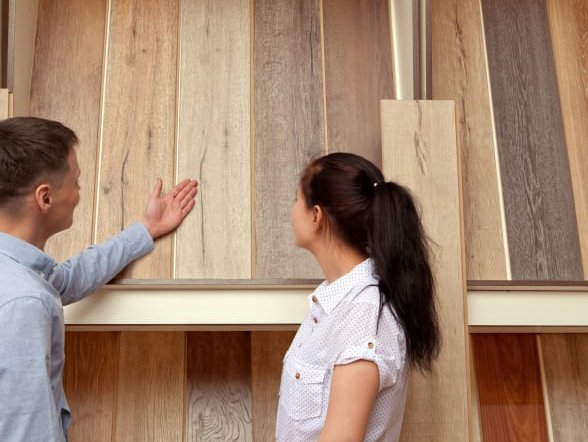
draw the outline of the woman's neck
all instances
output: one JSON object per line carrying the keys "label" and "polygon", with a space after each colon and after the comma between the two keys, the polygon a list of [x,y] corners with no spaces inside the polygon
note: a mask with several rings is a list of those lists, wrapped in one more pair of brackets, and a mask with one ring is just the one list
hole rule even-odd
{"label": "woman's neck", "polygon": [[326,280],[331,283],[352,270],[356,266],[368,258],[368,255],[359,252],[355,249],[341,242],[337,242],[333,241],[324,247],[320,247],[312,252],[325,275]]}

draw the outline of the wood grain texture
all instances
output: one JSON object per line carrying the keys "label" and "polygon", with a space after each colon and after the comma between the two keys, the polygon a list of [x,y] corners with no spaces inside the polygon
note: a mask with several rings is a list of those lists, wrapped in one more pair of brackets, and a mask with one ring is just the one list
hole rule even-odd
{"label": "wood grain texture", "polygon": [[296,332],[251,332],[251,381],[253,425],[253,441],[275,441],[275,422],[277,410],[283,358]]}
{"label": "wood grain texture", "polygon": [[[179,0],[119,0],[112,2],[109,26],[109,38],[104,109],[102,151],[100,168],[96,236],[97,241],[102,241],[141,217],[147,200],[158,176],[162,178],[166,189],[170,188],[174,179],[177,49],[179,14]],[[171,237],[159,240],[155,251],[127,270],[123,276],[135,278],[171,278]]]}
{"label": "wood grain texture", "polygon": [[93,0],[81,2],[73,0],[40,0],[39,5],[38,23],[30,93],[30,115],[59,121],[75,131],[80,141],[77,151],[81,171],[80,182],[80,202],[76,209],[73,227],[60,233],[48,241],[46,251],[60,261],[72,256],[92,243],[94,200],[103,61],[105,24],[107,7],[106,0]]}
{"label": "wood grain texture", "polygon": [[482,20],[479,0],[432,0],[432,98],[436,100],[455,100],[458,120],[458,140],[462,157],[464,221],[467,280],[508,280],[508,260],[505,248],[505,227],[501,218],[502,205],[496,154],[496,145],[493,133],[491,100],[489,94]]}
{"label": "wood grain texture", "polygon": [[382,100],[382,132],[383,170],[385,177],[409,188],[421,207],[423,226],[432,243],[432,261],[436,282],[443,347],[433,373],[427,376],[415,371],[411,376],[401,441],[466,441],[468,437],[468,389],[464,301],[465,297],[465,277],[463,269],[459,158],[456,143],[456,135],[454,105],[451,101],[404,101]]}
{"label": "wood grain texture", "polygon": [[253,3],[254,30],[253,55],[254,97],[254,231],[255,237],[254,278],[317,278],[320,274],[318,266],[308,252],[296,249],[290,222],[290,211],[294,201],[298,182],[298,175],[311,158],[318,156],[324,150],[324,131],[320,20],[319,0],[258,0]]}
{"label": "wood grain texture", "polygon": [[112,440],[113,421],[115,420],[115,409],[118,373],[119,333],[113,332],[66,332],[65,351],[66,359],[63,382],[65,392],[72,411],[72,423],[69,430],[69,442],[102,442]]}
{"label": "wood grain texture", "polygon": [[181,3],[181,42],[178,145],[178,177],[195,177],[201,184],[195,209],[179,229],[177,235],[175,277],[180,278],[251,278],[250,116],[250,17],[248,0],[202,0]]}
{"label": "wood grain texture", "polygon": [[499,154],[512,275],[512,279],[525,280],[549,279],[554,280],[584,279],[567,153],[545,0],[523,0],[515,2],[504,0],[482,0],[491,88]]}
{"label": "wood grain texture", "polygon": [[0,89],[0,120],[3,120],[9,117],[9,93],[8,89]]}
{"label": "wood grain texture", "polygon": [[185,332],[122,332],[120,339],[119,371],[114,439],[129,442],[158,441],[165,442],[182,440],[184,432],[185,361]]}
{"label": "wood grain texture", "polygon": [[501,441],[526,441],[547,442],[548,438],[539,362],[535,334],[473,334],[472,341],[480,404],[480,410],[483,438],[484,442]]}
{"label": "wood grain texture", "polygon": [[250,332],[197,332],[187,334],[187,441],[194,442],[235,441],[252,442],[250,338]]}
{"label": "wood grain texture", "polygon": [[387,0],[323,0],[323,11],[325,72],[326,108],[329,152],[339,151],[356,153],[365,157],[380,167],[381,161],[380,100],[394,98],[393,88],[394,84],[392,62],[390,15]]}
{"label": "wood grain texture", "polygon": [[588,54],[588,3],[584,0],[547,0],[553,49],[568,152],[581,250],[583,258],[584,277],[588,279],[588,123]]}
{"label": "wood grain texture", "polygon": [[551,424],[555,441],[578,442],[585,441],[588,433],[588,423],[585,418],[588,414],[588,374],[586,370],[588,363],[588,334],[545,334],[540,336],[548,399],[551,417]]}
{"label": "wood grain texture", "polygon": [[475,361],[474,361],[472,348],[473,348],[472,336],[470,333],[469,338],[469,369],[470,367],[469,383],[471,394],[471,404],[469,412],[470,432],[470,442],[482,442],[481,422],[480,413],[480,404],[475,366]]}

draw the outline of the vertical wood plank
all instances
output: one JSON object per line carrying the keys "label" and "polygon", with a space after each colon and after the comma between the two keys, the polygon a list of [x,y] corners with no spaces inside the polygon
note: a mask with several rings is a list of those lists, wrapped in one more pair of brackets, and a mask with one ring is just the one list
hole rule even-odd
{"label": "vertical wood plank", "polygon": [[476,367],[483,438],[484,442],[499,441],[548,441],[547,428],[538,355],[535,336],[531,334],[473,334],[472,338],[474,345],[474,358]]}
{"label": "vertical wood plank", "polygon": [[275,441],[275,420],[277,411],[280,382],[283,358],[296,332],[251,332],[251,379],[253,426],[253,441]]}
{"label": "vertical wood plank", "polygon": [[412,373],[401,439],[405,441],[466,441],[468,437],[468,388],[464,302],[465,294],[465,277],[463,269],[459,157],[456,145],[456,136],[454,104],[448,101],[404,101],[382,100],[382,129],[383,171],[386,178],[408,187],[416,198],[422,210],[422,220],[425,231],[432,242],[432,260],[436,282],[443,347],[432,374]]}
{"label": "vertical wood plank", "polygon": [[9,93],[8,89],[0,89],[0,120],[3,120],[9,117]]}
{"label": "vertical wood plank", "polygon": [[535,280],[540,279],[560,280],[584,278],[568,161],[545,0],[523,0],[515,2],[504,0],[482,0],[488,59],[504,198],[506,221],[513,279]]}
{"label": "vertical wood plank", "polygon": [[588,431],[588,424],[585,418],[588,413],[588,375],[586,371],[588,364],[588,334],[545,334],[540,336],[545,372],[545,377],[551,417],[554,441],[579,442],[585,441]]}
{"label": "vertical wood plank", "polygon": [[584,277],[588,279],[588,123],[588,54],[588,3],[583,0],[547,0],[554,55],[568,152],[581,250],[583,258]]}
{"label": "vertical wood plank", "polygon": [[187,338],[187,442],[232,441],[252,442],[252,437],[250,339],[250,332],[204,332],[188,333]]}
{"label": "vertical wood plank", "polygon": [[323,7],[326,107],[329,152],[339,151],[356,153],[381,166],[380,100],[394,98],[393,91],[394,86],[388,0],[323,0]]}
{"label": "vertical wood plank", "polygon": [[112,429],[115,416],[116,391],[118,371],[119,333],[113,332],[67,332],[65,344],[66,359],[63,382],[65,392],[72,411],[72,422],[69,432],[69,442],[103,442],[112,440]]}
{"label": "vertical wood plank", "polygon": [[470,442],[482,442],[482,440],[480,410],[480,403],[477,385],[477,377],[475,367],[475,363],[472,350],[473,344],[471,334],[469,338],[470,342],[469,362],[470,372],[470,376],[469,380],[471,395],[471,404],[469,416],[470,428]]}
{"label": "vertical wood plank", "polygon": [[121,332],[120,344],[118,391],[114,439],[127,442],[159,441],[163,442],[183,440],[184,428],[185,358],[185,332]]}
{"label": "vertical wood plank", "polygon": [[196,177],[201,183],[195,209],[179,229],[176,238],[176,278],[251,278],[250,113],[250,17],[248,0],[200,0],[181,2],[181,42],[178,145],[178,177]]}
{"label": "vertical wood plank", "polygon": [[[156,177],[161,177],[167,189],[172,185],[174,179],[177,49],[179,14],[179,0],[114,0],[111,7],[104,110],[102,150],[100,169],[96,234],[98,242],[104,240],[141,217],[148,197],[152,191]],[[125,277],[166,279],[171,277],[171,237],[161,239],[155,251],[126,270]]]}
{"label": "vertical wood plank", "polygon": [[92,0],[81,2],[73,0],[41,0],[39,4],[38,24],[30,93],[30,115],[59,121],[75,131],[80,141],[77,153],[81,171],[80,182],[81,196],[72,227],[50,239],[47,244],[46,251],[58,260],[63,260],[77,253],[92,242],[97,147],[99,124],[106,13],[107,7],[106,0]]}
{"label": "vertical wood plank", "polygon": [[505,247],[505,228],[501,215],[503,211],[496,154],[496,147],[492,123],[492,111],[489,90],[481,11],[479,0],[432,0],[432,98],[436,100],[455,100],[458,119],[458,140],[462,157],[464,220],[467,280],[502,280],[509,279],[507,251]]}
{"label": "vertical wood plank", "polygon": [[299,173],[311,158],[318,156],[324,150],[324,132],[321,45],[319,0],[256,0],[253,4],[254,30],[253,56],[254,96],[254,225],[255,239],[254,278],[319,278],[320,270],[310,254],[295,247],[293,234],[290,224],[290,212],[295,196]]}

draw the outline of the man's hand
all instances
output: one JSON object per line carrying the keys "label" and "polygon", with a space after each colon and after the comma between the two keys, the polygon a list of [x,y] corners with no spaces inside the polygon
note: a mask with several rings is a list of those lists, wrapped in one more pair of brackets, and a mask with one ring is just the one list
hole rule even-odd
{"label": "man's hand", "polygon": [[198,181],[187,179],[182,181],[173,188],[163,197],[161,195],[163,184],[162,180],[158,178],[152,193],[147,203],[143,218],[143,222],[153,239],[160,237],[172,231],[180,225],[183,220],[192,209],[195,203],[194,199],[197,192]]}

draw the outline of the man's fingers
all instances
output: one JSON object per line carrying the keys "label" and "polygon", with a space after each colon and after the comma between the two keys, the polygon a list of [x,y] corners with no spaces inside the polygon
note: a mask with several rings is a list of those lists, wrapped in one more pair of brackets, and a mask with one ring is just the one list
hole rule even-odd
{"label": "man's fingers", "polygon": [[184,217],[191,211],[195,204],[195,200],[193,199],[191,199],[185,207],[182,207],[182,211],[181,212],[183,217]]}
{"label": "man's fingers", "polygon": [[181,201],[185,200],[186,196],[192,194],[192,198],[197,191],[197,182],[189,179],[183,181],[174,188],[177,189],[177,193],[173,195],[174,199]]}
{"label": "man's fingers", "polygon": [[[197,186],[193,186],[195,187],[188,188],[188,190],[185,194],[180,201],[180,206],[183,207],[191,201],[193,202],[198,190]],[[178,196],[179,200],[180,196]]]}

